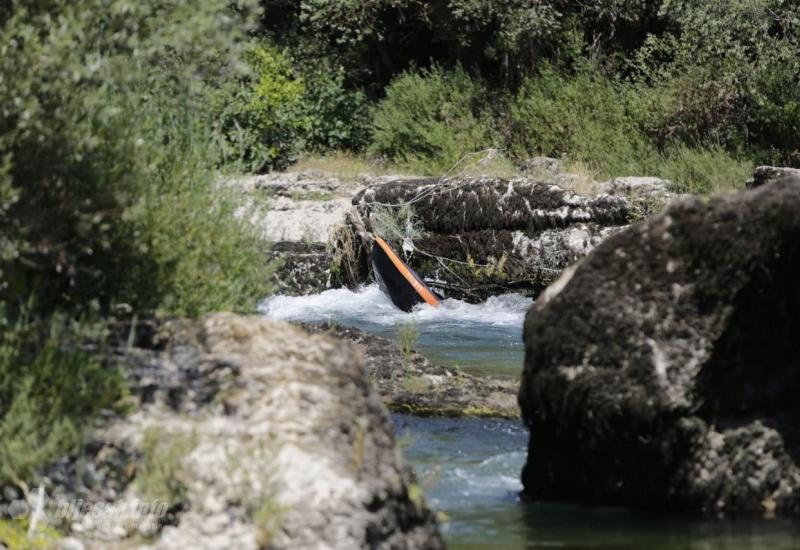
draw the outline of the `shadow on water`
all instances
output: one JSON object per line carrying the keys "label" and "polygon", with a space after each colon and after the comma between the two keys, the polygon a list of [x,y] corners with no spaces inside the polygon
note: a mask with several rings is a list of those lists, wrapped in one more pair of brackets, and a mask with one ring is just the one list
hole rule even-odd
{"label": "shadow on water", "polygon": [[460,549],[516,548],[605,549],[632,549],[645,548],[649,550],[705,549],[742,550],[800,548],[800,523],[787,520],[770,520],[751,518],[730,520],[700,519],[620,508],[588,507],[571,504],[521,502],[517,496],[521,488],[519,473],[525,460],[527,433],[519,422],[502,420],[460,419],[429,419],[396,414],[393,417],[401,446],[413,466],[430,505],[447,516],[444,531],[450,547]]}

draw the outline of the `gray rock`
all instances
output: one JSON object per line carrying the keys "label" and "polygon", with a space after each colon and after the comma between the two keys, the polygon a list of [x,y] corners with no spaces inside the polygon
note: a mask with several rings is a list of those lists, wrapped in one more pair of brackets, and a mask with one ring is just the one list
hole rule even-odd
{"label": "gray rock", "polygon": [[[492,295],[512,291],[534,295],[547,286],[569,264],[587,253],[604,238],[632,221],[636,213],[626,197],[605,195],[586,197],[552,184],[523,179],[481,178],[449,180],[428,179],[400,180],[367,187],[354,197],[352,208],[334,240],[334,267],[344,285],[356,286],[370,280],[369,255],[374,211],[383,205],[410,202],[425,234],[413,240],[414,250],[405,257],[409,265],[426,278],[431,286],[445,295],[473,301],[481,301]],[[382,234],[396,250],[401,250],[403,242]]]}
{"label": "gray rock", "polygon": [[288,241],[283,241],[274,244],[271,249],[270,258],[277,267],[271,275],[275,293],[292,296],[313,294],[321,292],[332,286],[331,269],[333,258],[325,244]]}
{"label": "gray rock", "polygon": [[[174,321],[152,333],[134,337],[138,347],[127,349],[118,358],[128,375],[132,398],[138,401],[135,413],[97,428],[84,454],[92,471],[121,469],[131,479],[119,490],[119,498],[111,504],[125,510],[137,510],[137,504],[154,499],[148,471],[153,460],[159,461],[156,483],[167,475],[170,507],[165,514],[115,515],[109,523],[102,518],[81,517],[72,524],[73,533],[92,548],[127,548],[140,533],[159,535],[144,547],[163,549],[207,548],[443,548],[434,514],[428,509],[411,472],[395,444],[391,417],[368,381],[362,357],[352,345],[321,335],[312,335],[286,323],[229,314],[214,314],[195,321]],[[120,460],[109,449],[120,449],[127,460]],[[97,492],[85,495],[86,502],[96,502]]]}
{"label": "gray rock", "polygon": [[746,182],[747,189],[751,189],[776,181],[787,178],[798,180],[800,177],[800,169],[784,167],[764,166],[760,166],[755,169],[753,176]]}
{"label": "gray rock", "polygon": [[389,339],[369,334],[357,329],[324,324],[302,325],[307,330],[317,333],[326,333],[355,343],[364,358],[366,371],[388,408],[392,411],[420,416],[519,418],[519,409],[515,399],[518,386],[517,380],[506,380],[483,376],[473,376],[457,368],[451,368],[436,364],[421,354],[412,350],[406,355]]}
{"label": "gray rock", "polygon": [[530,498],[672,508],[713,513],[758,512],[766,514],[800,514],[800,409],[796,400],[800,389],[800,220],[800,184],[784,180],[752,191],[718,198],[693,198],[675,203],[658,216],[609,237],[542,294],[527,315],[525,324],[526,360],[519,400],[524,419],[531,431],[529,454],[523,477],[525,492]]}
{"label": "gray rock", "polygon": [[600,192],[615,195],[622,195],[626,196],[637,195],[644,195],[663,194],[668,193],[671,185],[671,181],[653,177],[620,177],[604,182],[598,183],[597,185]]}
{"label": "gray rock", "polygon": [[15,487],[11,486],[4,486],[3,489],[2,494],[5,501],[11,501],[20,498],[20,493]]}
{"label": "gray rock", "polygon": [[324,243],[328,240],[332,228],[341,221],[350,204],[350,198],[359,184],[341,179],[333,175],[314,171],[301,172],[281,172],[222,181],[219,186],[242,193],[241,207],[237,210],[237,214],[259,228],[265,239],[272,242],[286,241]]}
{"label": "gray rock", "polygon": [[525,172],[535,176],[553,176],[557,174],[561,171],[562,163],[559,159],[548,157],[543,157],[539,156],[528,159],[521,164],[520,169]]}
{"label": "gray rock", "polygon": [[64,537],[58,541],[58,550],[84,550],[85,546],[80,540],[74,537]]}

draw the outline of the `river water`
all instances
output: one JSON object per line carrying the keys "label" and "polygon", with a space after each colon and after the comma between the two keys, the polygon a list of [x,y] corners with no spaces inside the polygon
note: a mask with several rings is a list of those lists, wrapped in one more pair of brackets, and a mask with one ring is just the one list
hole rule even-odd
{"label": "river water", "polygon": [[[477,549],[504,548],[626,549],[631,548],[712,550],[800,549],[800,523],[786,520],[740,519],[735,521],[707,520],[644,513],[622,508],[593,508],[564,504],[519,502],[520,472],[526,456],[527,432],[519,421],[472,419],[433,419],[394,414],[397,436],[419,479],[431,507],[444,514],[443,530],[451,548]],[[518,295],[497,296],[478,306],[448,298],[438,309],[423,305],[410,314],[396,309],[374,284],[355,292],[341,288],[309,296],[296,297],[272,296],[261,305],[262,312],[270,318],[308,322],[332,321],[394,339],[401,328],[412,324],[420,334],[415,348],[437,362],[459,367],[474,374],[511,378],[520,377],[524,352],[521,335],[523,319],[531,300]]]}

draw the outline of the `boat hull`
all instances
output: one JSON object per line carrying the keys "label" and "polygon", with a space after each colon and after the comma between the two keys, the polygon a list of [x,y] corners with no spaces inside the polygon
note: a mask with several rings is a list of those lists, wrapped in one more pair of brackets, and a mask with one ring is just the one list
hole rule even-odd
{"label": "boat hull", "polygon": [[373,269],[376,279],[383,292],[389,296],[392,301],[399,309],[409,312],[416,304],[427,303],[433,306],[439,306],[439,301],[433,293],[416,273],[401,259],[394,252],[383,239],[376,237],[373,244],[371,256]]}

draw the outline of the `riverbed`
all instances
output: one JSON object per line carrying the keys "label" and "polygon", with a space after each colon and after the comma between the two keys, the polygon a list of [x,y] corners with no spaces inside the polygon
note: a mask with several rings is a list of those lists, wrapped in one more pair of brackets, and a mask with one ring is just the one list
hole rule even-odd
{"label": "riverbed", "polygon": [[[424,488],[429,505],[442,514],[444,534],[451,548],[477,549],[500,548],[552,548],[585,549],[615,548],[682,549],[800,549],[800,522],[754,518],[731,520],[707,520],[619,508],[588,507],[569,504],[521,502],[518,495],[521,490],[520,474],[527,452],[527,432],[520,422],[506,420],[421,418],[394,414],[397,437]],[[307,322],[333,322],[393,338],[410,325],[419,335],[414,347],[439,363],[456,366],[474,374],[519,379],[523,364],[522,324],[531,300],[515,294],[494,297],[479,305],[448,299],[438,309],[423,305],[410,314],[396,309],[374,284],[355,292],[345,289],[329,290],[316,295],[296,297],[274,296],[262,303],[261,311],[270,318]]]}

